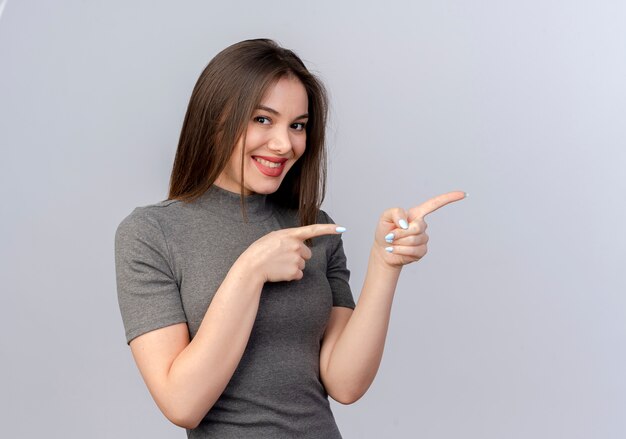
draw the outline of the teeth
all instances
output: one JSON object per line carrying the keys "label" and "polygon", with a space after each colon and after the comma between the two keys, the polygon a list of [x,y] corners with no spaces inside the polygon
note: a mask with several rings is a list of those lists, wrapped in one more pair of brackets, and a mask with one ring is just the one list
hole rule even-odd
{"label": "teeth", "polygon": [[276,168],[281,166],[281,164],[280,163],[276,163],[270,162],[266,160],[259,158],[255,157],[255,160],[268,167],[272,168]]}

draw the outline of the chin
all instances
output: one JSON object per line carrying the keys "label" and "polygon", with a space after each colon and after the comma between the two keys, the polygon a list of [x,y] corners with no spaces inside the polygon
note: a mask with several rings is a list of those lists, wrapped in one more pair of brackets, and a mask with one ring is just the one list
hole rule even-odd
{"label": "chin", "polygon": [[273,182],[275,183],[268,183],[264,182],[249,186],[247,189],[253,192],[253,193],[269,195],[277,191],[280,186],[282,179],[280,183]]}

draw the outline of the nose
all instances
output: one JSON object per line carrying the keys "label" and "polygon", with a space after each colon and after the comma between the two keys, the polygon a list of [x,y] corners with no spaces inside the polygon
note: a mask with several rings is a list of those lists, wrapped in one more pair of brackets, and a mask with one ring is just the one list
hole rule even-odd
{"label": "nose", "polygon": [[276,129],[268,141],[268,148],[278,155],[283,155],[289,152],[292,148],[291,142],[289,136],[287,132],[283,130]]}

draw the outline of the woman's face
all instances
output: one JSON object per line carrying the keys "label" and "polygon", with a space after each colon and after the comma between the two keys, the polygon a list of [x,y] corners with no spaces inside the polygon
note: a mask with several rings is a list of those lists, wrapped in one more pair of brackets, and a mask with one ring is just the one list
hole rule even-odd
{"label": "woman's face", "polygon": [[306,147],[306,134],[305,125],[307,121],[308,101],[306,90],[300,80],[292,77],[283,77],[268,89],[259,106],[254,111],[251,119],[248,123],[246,142],[243,146],[243,138],[240,138],[227,165],[215,182],[217,186],[232,192],[240,193],[241,167],[241,152],[244,147],[244,195],[273,193],[278,189],[287,172],[302,155]]}

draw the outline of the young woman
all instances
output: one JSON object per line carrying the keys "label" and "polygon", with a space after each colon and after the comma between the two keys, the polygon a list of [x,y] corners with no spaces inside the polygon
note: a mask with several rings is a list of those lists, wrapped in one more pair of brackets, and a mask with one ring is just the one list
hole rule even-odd
{"label": "young woman", "polygon": [[169,199],[136,209],[119,224],[114,240],[118,296],[128,344],[149,391],[164,415],[194,438],[341,438],[329,405],[328,396],[343,404],[352,404],[364,394],[375,377],[382,355],[394,292],[402,266],[422,258],[426,252],[425,215],[450,202],[464,198],[464,192],[449,192],[407,211],[398,207],[384,211],[377,225],[363,289],[355,307],[341,237],[343,231],[320,206],[325,194],[326,161],[325,136],[327,101],[324,87],[293,52],[267,39],[247,40],[226,48],[209,63],[195,85],[185,118],[171,176]]}

